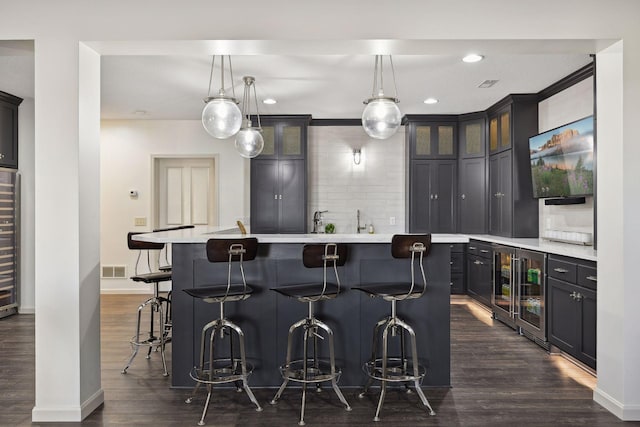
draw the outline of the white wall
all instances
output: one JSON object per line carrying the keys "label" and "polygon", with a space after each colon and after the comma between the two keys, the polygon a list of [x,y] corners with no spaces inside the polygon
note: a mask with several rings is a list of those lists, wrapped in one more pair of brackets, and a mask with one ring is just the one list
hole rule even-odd
{"label": "white wall", "polygon": [[[538,127],[540,133],[594,114],[594,95],[593,90],[594,80],[592,76],[546,99],[539,103],[539,122]],[[586,197],[586,203],[580,205],[546,206],[541,198],[539,202],[539,228],[541,237],[545,230],[555,230],[594,233],[594,212],[593,197]]]}
{"label": "white wall", "polygon": [[[308,198],[309,227],[313,226],[312,218],[314,210],[329,210],[323,215],[325,224],[330,222],[335,224],[337,233],[356,233],[356,210],[359,209],[361,214],[361,226],[373,224],[376,233],[396,233],[405,231],[405,155],[404,126],[392,137],[383,141],[369,138],[360,126],[310,126],[308,134]],[[352,152],[356,148],[362,149],[362,156],[360,165],[354,165]],[[390,225],[390,217],[395,218],[395,225]]]}
{"label": "white wall", "polygon": [[[238,155],[232,140],[218,140],[208,135],[199,120],[179,120],[169,121],[147,120],[103,120],[101,124],[101,237],[100,241],[102,265],[126,265],[128,275],[134,272],[136,252],[127,249],[126,234],[130,231],[149,231],[153,228],[152,205],[152,157],[216,156],[218,160],[216,167],[218,190],[218,217],[220,226],[234,225],[238,219],[248,223],[249,161]],[[101,291],[106,292],[150,292],[151,288],[144,285],[136,284],[127,279],[101,279]],[[147,217],[147,227],[134,227],[134,217]],[[140,194],[137,199],[129,198],[129,192],[133,188]]]}

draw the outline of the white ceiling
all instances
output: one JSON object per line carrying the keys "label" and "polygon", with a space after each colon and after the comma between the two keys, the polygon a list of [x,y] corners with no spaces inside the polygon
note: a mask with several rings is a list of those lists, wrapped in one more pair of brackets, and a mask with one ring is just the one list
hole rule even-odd
{"label": "white ceiling", "polygon": [[[591,62],[584,46],[568,48],[560,43],[526,44],[521,42],[499,47],[503,52],[490,51],[488,43],[485,60],[472,64],[462,63],[460,54],[448,54],[446,50],[452,47],[457,53],[465,50],[457,45],[442,45],[435,54],[394,54],[393,59],[402,114],[457,114],[483,110],[510,93],[535,93]],[[363,108],[362,101],[370,96],[372,89],[374,56],[348,53],[329,54],[309,42],[308,55],[293,55],[291,45],[280,54],[241,54],[232,56],[236,96],[240,100],[242,96],[242,75],[253,75],[256,79],[256,89],[260,100],[271,96],[279,102],[274,105],[259,104],[260,114],[310,114],[315,118],[359,118]],[[211,57],[189,51],[189,55],[162,54],[150,55],[112,55],[103,47],[101,85],[102,119],[199,119],[208,89]],[[0,42],[0,89],[22,97],[34,97],[33,43],[21,41]],[[385,60],[385,94],[392,95],[391,73]],[[220,85],[218,56],[212,91],[216,92]],[[479,83],[488,80],[499,80],[496,85],[488,89],[478,88]],[[426,97],[436,97],[440,102],[431,106],[422,103]],[[346,43],[345,51],[359,50]],[[227,78],[226,92],[232,91]],[[518,45],[523,52],[533,51],[538,53],[519,53]]]}

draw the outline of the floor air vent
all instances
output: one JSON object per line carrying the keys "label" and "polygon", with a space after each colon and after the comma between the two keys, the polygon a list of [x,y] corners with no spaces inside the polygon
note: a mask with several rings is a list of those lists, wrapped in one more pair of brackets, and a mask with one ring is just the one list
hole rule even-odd
{"label": "floor air vent", "polygon": [[126,266],[102,266],[101,272],[102,270],[101,278],[112,278],[117,279],[126,278]]}

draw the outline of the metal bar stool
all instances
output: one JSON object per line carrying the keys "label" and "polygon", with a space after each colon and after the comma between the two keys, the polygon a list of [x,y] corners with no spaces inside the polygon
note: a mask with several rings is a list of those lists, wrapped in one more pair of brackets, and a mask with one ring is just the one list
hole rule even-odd
{"label": "metal bar stool", "polygon": [[[228,383],[234,383],[240,392],[239,382],[242,381],[242,387],[259,411],[263,410],[248,385],[247,377],[253,371],[253,366],[246,362],[244,336],[242,329],[224,317],[224,303],[228,301],[241,301],[249,298],[254,289],[246,283],[243,262],[254,260],[257,252],[258,243],[256,238],[240,238],[238,239],[211,239],[207,241],[206,247],[207,257],[210,262],[228,262],[227,283],[188,289],[183,289],[186,293],[207,303],[219,303],[220,309],[220,317],[205,325],[202,330],[199,361],[199,365],[194,367],[190,373],[191,378],[196,382],[195,388],[185,403],[191,403],[201,384],[205,384],[208,392],[199,425],[203,425],[207,412],[211,397],[213,385]],[[229,339],[229,358],[214,358],[215,338],[225,339],[225,334]],[[232,265],[237,263],[241,277],[241,283],[232,283]],[[239,357],[234,354],[232,332],[236,333],[239,344]],[[208,332],[209,336],[208,360],[206,360]]]}
{"label": "metal bar stool", "polygon": [[[132,250],[139,250],[135,266],[135,275],[130,278],[134,281],[153,285],[153,296],[145,301],[138,307],[136,332],[130,341],[132,352],[126,365],[122,370],[122,374],[126,374],[137,354],[140,347],[148,347],[147,359],[149,359],[153,349],[160,350],[163,366],[163,375],[168,377],[165,355],[165,345],[171,341],[171,320],[164,315],[169,312],[170,299],[160,296],[159,283],[172,280],[172,271],[160,271],[154,272],[151,266],[150,255],[151,251],[160,251],[166,246],[162,243],[145,242],[133,240],[132,236],[142,233],[130,232],[127,235],[128,248]],[[150,329],[146,339],[141,338],[141,316],[145,307],[150,307]],[[138,270],[143,251],[146,255],[148,273],[139,274]],[[155,326],[154,313],[158,313],[158,335],[154,333]]]}
{"label": "metal bar stool", "polygon": [[[341,371],[335,367],[335,357],[333,331],[323,322],[314,316],[313,307],[314,302],[336,298],[341,291],[341,287],[337,267],[345,265],[347,250],[346,245],[329,244],[313,244],[305,245],[303,249],[303,264],[308,268],[323,268],[323,283],[317,283],[289,285],[271,289],[285,296],[297,299],[298,301],[308,303],[308,316],[292,325],[289,330],[288,337],[286,363],[279,368],[284,380],[270,404],[276,404],[281,396],[289,381],[302,383],[302,399],[299,425],[305,425],[304,418],[307,384],[314,383],[320,392],[320,382],[331,381],[332,387],[340,400],[345,405],[347,412],[352,410],[337,384]],[[301,360],[292,360],[292,341],[295,331],[299,328],[303,328],[303,355]],[[325,340],[320,334],[320,330],[324,331],[328,339],[329,349],[329,362],[318,357],[318,339]],[[332,267],[335,277],[335,283],[327,282],[327,267]],[[309,354],[309,341],[312,341],[312,355]]]}
{"label": "metal bar stool", "polygon": [[[380,421],[379,415],[384,401],[387,383],[404,383],[409,392],[408,383],[413,382],[420,399],[431,415],[436,415],[420,387],[426,372],[425,368],[418,363],[418,357],[416,347],[416,337],[413,328],[397,316],[396,305],[398,301],[422,297],[426,289],[426,278],[422,259],[427,256],[430,250],[431,242],[431,234],[425,235],[394,235],[391,244],[392,257],[397,258],[411,258],[411,283],[381,283],[365,284],[353,288],[364,292],[373,297],[379,297],[391,302],[391,315],[377,323],[374,328],[371,358],[363,367],[369,378],[359,398],[365,395],[374,380],[381,381],[381,390],[374,421]],[[399,356],[389,357],[389,334],[393,337],[399,336]],[[416,283],[415,276],[416,264],[418,264],[423,285]],[[378,357],[378,347],[379,333],[382,328],[382,356]],[[408,355],[406,350],[405,331],[410,335]]]}

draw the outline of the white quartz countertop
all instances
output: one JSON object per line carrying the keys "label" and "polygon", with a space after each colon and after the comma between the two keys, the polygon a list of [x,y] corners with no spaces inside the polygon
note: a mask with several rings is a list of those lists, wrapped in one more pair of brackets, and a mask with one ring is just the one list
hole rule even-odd
{"label": "white quartz countertop", "polygon": [[[254,234],[248,233],[244,237],[256,237],[260,243],[326,243],[330,242],[339,243],[390,243],[392,238],[393,234],[327,234],[323,233],[315,234]],[[237,238],[241,236],[239,229],[232,227],[209,227],[205,228],[196,228],[139,234],[132,238],[136,240],[158,243],[204,243],[211,238]],[[456,234],[432,234],[432,243],[465,243],[469,240],[466,235]]]}
{"label": "white quartz countertop", "polygon": [[[472,239],[519,248],[595,261],[597,261],[597,252],[590,246],[584,246],[553,242],[537,238],[511,238],[489,235],[443,234],[432,234],[432,243],[467,243]],[[329,242],[340,243],[390,243],[393,234],[253,234],[248,233],[244,237],[256,237],[260,243],[325,243]],[[196,228],[140,234],[132,238],[136,240],[158,243],[204,243],[211,238],[236,238],[241,236],[239,229],[235,227],[208,227],[200,228]]]}
{"label": "white quartz countertop", "polygon": [[565,243],[555,242],[539,238],[511,238],[489,235],[466,235],[469,239],[473,239],[493,243],[524,249],[577,258],[586,260],[597,261],[597,251],[591,246],[578,245]]}

